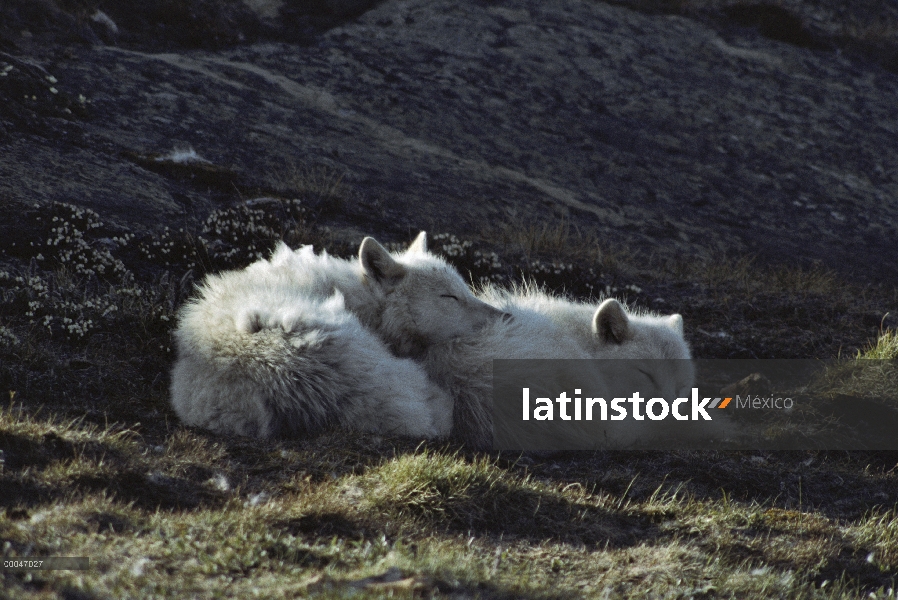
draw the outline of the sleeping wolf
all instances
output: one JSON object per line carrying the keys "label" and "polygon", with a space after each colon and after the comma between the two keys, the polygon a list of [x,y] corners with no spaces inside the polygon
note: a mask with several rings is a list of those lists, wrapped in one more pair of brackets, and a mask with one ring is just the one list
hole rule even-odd
{"label": "sleeping wolf", "polygon": [[[594,374],[594,391],[608,394],[635,386],[650,397],[674,398],[687,393],[694,383],[694,371],[688,346],[683,337],[682,319],[678,314],[666,317],[644,314],[631,314],[616,300],[608,299],[597,307],[572,302],[531,289],[511,291],[491,287],[482,291],[479,296],[513,318],[495,321],[469,335],[430,347],[425,355],[424,365],[431,379],[450,392],[454,401],[453,436],[474,448],[490,448],[493,440],[492,387],[492,359],[603,359],[610,358],[651,359],[618,363],[592,363],[605,370]],[[617,446],[635,442],[641,431],[616,427],[618,435],[604,438]],[[593,435],[586,426],[581,435]]]}
{"label": "sleeping wolf", "polygon": [[314,252],[309,245],[294,252],[282,244],[269,260],[261,260],[244,269],[207,277],[197,298],[182,309],[177,330],[178,359],[173,369],[171,391],[173,407],[184,423],[220,432],[262,437],[308,435],[329,426],[342,426],[366,431],[432,438],[448,435],[452,422],[452,397],[431,382],[420,366],[407,357],[427,348],[473,332],[495,320],[503,312],[474,297],[457,272],[438,257],[426,252],[426,235],[422,232],[405,253],[392,255],[371,237],[362,242],[357,263]]}

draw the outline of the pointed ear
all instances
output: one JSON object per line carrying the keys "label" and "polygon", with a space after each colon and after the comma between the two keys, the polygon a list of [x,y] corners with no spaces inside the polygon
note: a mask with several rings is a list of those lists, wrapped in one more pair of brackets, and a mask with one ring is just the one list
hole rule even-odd
{"label": "pointed ear", "polygon": [[385,248],[374,239],[370,237],[366,237],[361,244],[359,252],[360,263],[365,274],[372,279],[378,282],[396,282],[405,275],[406,268],[395,260]]}
{"label": "pointed ear", "polygon": [[597,335],[602,343],[609,343],[620,344],[630,338],[630,328],[628,315],[620,302],[614,299],[608,299],[601,304],[594,315],[592,323],[593,333]]}
{"label": "pointed ear", "polygon": [[421,231],[415,239],[408,248],[407,252],[412,253],[427,253],[427,235],[425,231]]}
{"label": "pointed ear", "polygon": [[682,335],[684,330],[683,319],[680,314],[673,314],[668,319],[668,323],[671,328],[677,333]]}

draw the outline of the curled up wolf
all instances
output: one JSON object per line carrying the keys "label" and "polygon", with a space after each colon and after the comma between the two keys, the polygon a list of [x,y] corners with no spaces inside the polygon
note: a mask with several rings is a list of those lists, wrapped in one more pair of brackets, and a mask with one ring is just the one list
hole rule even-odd
{"label": "curled up wolf", "polygon": [[176,334],[178,357],[172,373],[171,395],[173,405],[182,422],[217,432],[266,437],[308,435],[330,426],[343,426],[373,432],[432,438],[448,436],[451,428],[452,397],[432,383],[421,368],[408,357],[426,347],[472,332],[502,315],[501,311],[475,298],[457,272],[442,260],[426,251],[423,232],[406,252],[393,256],[371,237],[362,241],[357,262],[314,253],[309,245],[294,251],[281,244],[269,260],[261,260],[244,269],[207,277],[197,297],[182,309]]}
{"label": "curled up wolf", "polygon": [[[173,407],[184,423],[222,433],[266,437],[308,436],[331,426],[431,439],[452,436],[471,447],[488,448],[492,441],[491,370],[493,358],[690,358],[679,315],[665,317],[631,314],[613,299],[596,306],[566,301],[530,288],[510,291],[489,287],[475,296],[456,270],[427,250],[423,231],[405,252],[392,255],[371,237],[362,241],[357,262],[336,258],[307,246],[294,251],[281,244],[270,257],[241,270],[208,276],[195,299],[182,309],[177,331],[178,359],[173,370],[171,389]],[[683,369],[665,375],[674,392],[692,384],[693,374],[686,359]]]}

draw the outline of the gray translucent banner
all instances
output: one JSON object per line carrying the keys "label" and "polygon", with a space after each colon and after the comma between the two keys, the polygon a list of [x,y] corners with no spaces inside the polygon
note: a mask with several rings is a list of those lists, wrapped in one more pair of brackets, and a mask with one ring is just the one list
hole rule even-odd
{"label": "gray translucent banner", "polygon": [[5,557],[0,560],[0,570],[13,570],[17,571],[28,570],[89,570],[89,557]]}
{"label": "gray translucent banner", "polygon": [[495,360],[493,366],[493,426],[495,450],[700,449],[771,450],[786,449],[841,450],[898,450],[898,361],[867,360]]}

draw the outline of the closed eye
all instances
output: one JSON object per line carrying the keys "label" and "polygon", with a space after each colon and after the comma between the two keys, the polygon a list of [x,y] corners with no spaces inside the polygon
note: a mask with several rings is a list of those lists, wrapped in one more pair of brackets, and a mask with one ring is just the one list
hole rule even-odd
{"label": "closed eye", "polygon": [[446,298],[450,298],[456,301],[459,301],[459,298],[457,296],[450,294],[442,294],[441,297]]}
{"label": "closed eye", "polygon": [[643,374],[650,379],[653,385],[657,386],[657,382],[652,374],[642,369],[637,369],[639,372]]}

